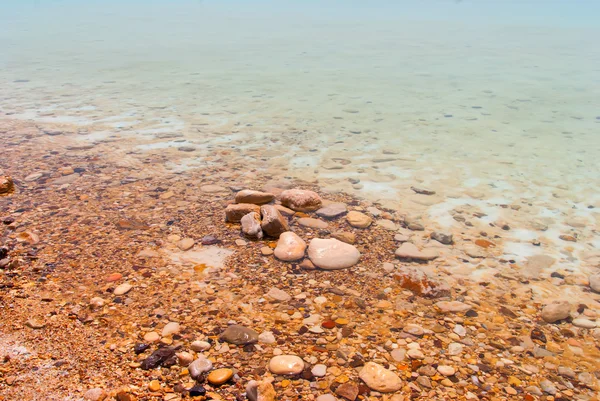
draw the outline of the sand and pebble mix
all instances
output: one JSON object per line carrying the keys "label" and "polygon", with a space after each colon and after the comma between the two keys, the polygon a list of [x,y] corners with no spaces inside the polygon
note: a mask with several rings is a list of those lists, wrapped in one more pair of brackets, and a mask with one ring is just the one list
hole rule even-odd
{"label": "sand and pebble mix", "polygon": [[[184,147],[139,152],[134,138],[103,139],[81,144],[77,127],[4,119],[0,123],[4,146],[0,163],[0,313],[0,399],[141,400],[373,400],[598,400],[600,370],[600,258],[595,227],[574,215],[565,219],[570,230],[546,236],[553,219],[540,219],[532,212],[540,208],[527,199],[497,206],[504,213],[493,219],[476,204],[457,204],[448,212],[457,224],[439,225],[422,206],[448,205],[438,189],[416,184],[405,189],[408,202],[395,207],[334,189],[316,180],[289,179],[244,164],[227,146],[212,149],[206,167],[181,171],[165,168],[195,150]],[[505,256],[519,234],[527,235],[527,249],[539,250],[516,261]]]}

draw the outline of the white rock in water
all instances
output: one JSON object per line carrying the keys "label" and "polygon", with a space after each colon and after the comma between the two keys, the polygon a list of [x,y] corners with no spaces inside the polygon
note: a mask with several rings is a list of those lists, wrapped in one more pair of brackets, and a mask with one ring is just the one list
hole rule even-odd
{"label": "white rock in water", "polygon": [[352,227],[359,228],[368,228],[372,224],[373,220],[367,215],[363,213],[356,211],[350,211],[346,216],[347,221]]}
{"label": "white rock in water", "polygon": [[176,322],[170,322],[165,325],[165,326],[162,331],[162,335],[163,337],[178,333],[180,330],[180,324]]}
{"label": "white rock in water", "polygon": [[584,318],[577,318],[572,321],[572,323],[577,327],[589,329],[592,329],[596,327],[597,323],[588,319]]}
{"label": "white rock in water", "polygon": [[131,285],[127,283],[120,284],[122,285],[117,286],[113,292],[113,294],[119,296],[119,295],[123,295],[130,291],[133,288],[132,285]]}
{"label": "white rock in water", "polygon": [[404,242],[396,251],[395,254],[398,258],[405,259],[413,259],[425,261],[433,260],[439,256],[437,251],[434,249],[429,249],[419,250],[416,245],[408,242]]}
{"label": "white rock in water", "polygon": [[360,371],[359,376],[366,384],[370,389],[385,393],[399,391],[402,387],[402,380],[393,372],[374,362],[367,362]]}
{"label": "white rock in water", "polygon": [[556,301],[554,303],[548,304],[542,309],[541,316],[543,320],[549,323],[553,323],[560,320],[566,319],[570,314],[571,307],[568,301]]}
{"label": "white rock in water", "polygon": [[298,260],[304,257],[306,246],[305,241],[296,234],[292,232],[288,231],[281,234],[274,252],[275,257],[283,261],[293,261]]}
{"label": "white rock in water", "polygon": [[336,239],[320,239],[316,238],[310,241],[308,251],[308,255],[311,261],[314,265],[323,269],[330,270],[348,268],[358,263],[361,255],[357,248],[352,245],[343,242]]}
{"label": "white rock in water", "polygon": [[292,210],[304,212],[316,211],[321,207],[322,203],[320,196],[316,193],[310,190],[290,189],[291,190],[286,190],[281,193],[281,203]]}
{"label": "white rock in water", "polygon": [[269,369],[273,374],[286,375],[293,375],[298,374],[302,372],[304,368],[304,361],[300,357],[293,355],[279,355],[272,358],[269,363]]}
{"label": "white rock in water", "polygon": [[331,219],[341,215],[347,212],[347,208],[346,204],[342,203],[332,203],[318,210],[317,210],[316,214],[321,217],[327,218]]}

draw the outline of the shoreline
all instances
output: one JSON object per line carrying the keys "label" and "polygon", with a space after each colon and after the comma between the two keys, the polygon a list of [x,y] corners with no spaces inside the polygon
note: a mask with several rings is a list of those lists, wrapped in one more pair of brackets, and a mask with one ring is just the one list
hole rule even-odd
{"label": "shoreline", "polygon": [[[363,399],[384,400],[490,397],[507,400],[518,396],[549,400],[551,396],[592,400],[597,390],[600,296],[589,289],[588,275],[596,272],[600,253],[589,246],[595,233],[575,217],[571,227],[582,236],[557,248],[553,239],[544,239],[543,223],[533,229],[543,251],[554,250],[551,256],[510,262],[505,256],[506,236],[510,236],[531,206],[524,202],[498,206],[513,215],[507,231],[499,218],[488,222],[476,207],[452,208],[454,243],[446,246],[430,239],[431,232],[446,230],[426,214],[417,219],[417,205],[410,213],[328,189],[324,182],[286,180],[283,185],[315,190],[327,201],[346,203],[349,209],[366,213],[376,222],[367,229],[349,228],[344,217],[328,220],[328,229],[310,229],[297,224],[298,215],[290,217],[292,230],[304,238],[327,237],[334,231],[353,231],[362,256],[358,266],[336,271],[306,270],[261,253],[261,247],[273,245],[274,240],[242,242],[239,226],[224,223],[225,208],[236,193],[230,187],[259,189],[280,179],[237,161],[226,163],[231,149],[217,147],[203,162],[202,170],[167,171],[192,151],[174,148],[143,152],[134,138],[105,138],[82,144],[77,139],[80,128],[2,119],[0,133],[8,141],[0,167],[15,180],[17,191],[0,199],[3,222],[3,243],[8,246],[12,265],[2,270],[2,318],[0,349],[8,356],[0,389],[10,396],[32,399],[49,388],[63,387],[43,399],[79,399],[95,386],[121,400],[150,399],[176,400],[184,396],[177,390],[193,388],[186,365],[145,371],[138,364],[159,346],[176,347],[194,357],[204,353],[215,368],[233,369],[234,378],[223,386],[202,385],[226,400],[242,395],[249,380],[272,380],[277,399],[316,399],[330,393],[341,399],[356,390]],[[421,297],[400,285],[396,275],[415,268],[448,285],[451,291],[438,298]],[[402,379],[401,389],[387,395],[367,387],[356,369],[371,361],[382,365]],[[231,322],[272,334],[275,342],[259,342],[247,348],[219,341],[219,336]],[[273,375],[265,367],[277,353],[299,355],[307,365],[298,376]],[[441,256],[424,264],[396,259],[394,253],[403,241],[438,251]],[[569,317],[550,324],[541,317],[544,306],[560,296],[570,299]],[[171,322],[180,324],[179,332],[160,337],[138,356],[133,349],[150,332],[160,332]],[[290,300],[274,302],[264,298],[272,287],[288,293]],[[410,195],[410,203],[427,207],[439,195]],[[194,239],[194,248],[183,252],[171,236]],[[192,341],[212,341],[211,348],[201,353],[190,349]],[[208,248],[232,251],[227,259],[211,253],[208,264],[203,262]],[[444,312],[436,303],[453,301],[466,309]],[[321,379],[309,372],[318,364],[326,365],[326,375]],[[133,287],[121,296],[113,296],[114,289],[127,282]],[[218,244],[200,245],[206,235],[216,236]],[[327,329],[322,323],[341,319],[343,323]],[[439,366],[451,366],[455,373],[445,375]],[[147,388],[154,379],[160,383],[157,392]],[[579,260],[584,263],[571,271],[567,266]],[[217,185],[219,190],[201,190],[206,185]],[[224,267],[209,266],[222,260]],[[395,235],[407,237],[396,242]]]}

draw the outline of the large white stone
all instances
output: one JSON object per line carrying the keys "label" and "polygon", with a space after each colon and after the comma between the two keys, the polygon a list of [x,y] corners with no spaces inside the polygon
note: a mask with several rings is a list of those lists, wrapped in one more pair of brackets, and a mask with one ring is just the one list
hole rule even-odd
{"label": "large white stone", "polygon": [[336,239],[320,239],[316,238],[310,241],[308,251],[308,255],[313,264],[323,269],[330,270],[341,269],[350,267],[358,263],[361,255],[357,248],[352,245],[343,242]]}
{"label": "large white stone", "polygon": [[306,250],[306,245],[305,241],[296,234],[292,232],[288,231],[281,234],[274,252],[275,257],[283,261],[294,261],[303,258]]}
{"label": "large white stone", "polygon": [[272,358],[269,363],[269,369],[273,374],[286,375],[293,375],[298,374],[302,372],[304,368],[304,361],[300,357],[293,355],[279,355]]}

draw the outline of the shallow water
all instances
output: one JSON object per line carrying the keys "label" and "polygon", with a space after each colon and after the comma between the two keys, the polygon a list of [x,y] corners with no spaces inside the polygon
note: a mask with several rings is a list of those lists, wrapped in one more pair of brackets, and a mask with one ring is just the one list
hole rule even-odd
{"label": "shallow water", "polygon": [[[567,229],[566,220],[577,216],[591,226],[598,223],[599,202],[600,112],[600,31],[593,16],[600,13],[598,2],[540,2],[456,1],[397,2],[149,1],[121,2],[28,1],[0,3],[0,111],[3,117],[72,124],[88,131],[81,139],[94,141],[116,134],[127,141],[114,150],[126,162],[126,148],[150,152],[190,144],[198,148],[179,163],[160,166],[177,171],[202,167],[205,156],[223,149],[234,150],[222,163],[260,169],[272,175],[314,181],[327,191],[343,190],[423,218],[436,227],[456,226],[450,210],[464,204],[484,210],[486,223],[504,221],[526,231],[529,219],[552,214],[548,237],[554,242]],[[531,236],[525,231],[507,233],[516,242],[504,251],[518,258],[529,256]],[[432,200],[416,199],[409,188],[414,185],[434,189],[438,195]],[[533,204],[528,212],[512,216],[497,205]],[[598,239],[593,230],[583,230],[581,248],[596,248]],[[183,139],[161,138],[161,134],[181,134]],[[555,249],[545,250],[556,254],[562,248],[558,241]],[[361,180],[353,185],[348,178]]]}

